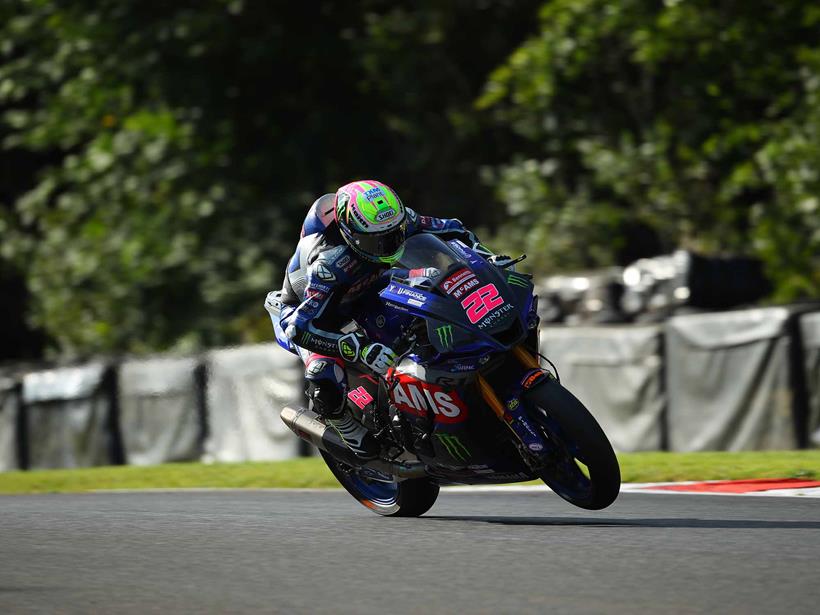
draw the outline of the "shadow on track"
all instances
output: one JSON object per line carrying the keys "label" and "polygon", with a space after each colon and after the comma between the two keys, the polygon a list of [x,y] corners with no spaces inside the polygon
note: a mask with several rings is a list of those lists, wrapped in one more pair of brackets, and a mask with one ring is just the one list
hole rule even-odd
{"label": "shadow on track", "polygon": [[732,520],[720,520],[681,518],[627,519],[591,519],[560,517],[514,517],[492,516],[436,516],[432,515],[419,518],[440,521],[451,521],[485,523],[519,526],[564,526],[674,528],[737,529],[820,529],[820,522],[794,521]]}

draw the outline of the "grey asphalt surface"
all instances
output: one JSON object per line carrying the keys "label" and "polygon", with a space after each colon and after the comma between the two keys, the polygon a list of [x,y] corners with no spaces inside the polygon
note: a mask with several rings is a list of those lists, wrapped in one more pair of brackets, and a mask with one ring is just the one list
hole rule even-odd
{"label": "grey asphalt surface", "polygon": [[433,509],[422,519],[379,518],[342,492],[243,492],[46,495],[0,497],[0,613],[206,613],[745,613],[820,613],[820,503],[819,499],[623,494],[611,508],[595,513],[573,508],[552,494],[442,494]]}

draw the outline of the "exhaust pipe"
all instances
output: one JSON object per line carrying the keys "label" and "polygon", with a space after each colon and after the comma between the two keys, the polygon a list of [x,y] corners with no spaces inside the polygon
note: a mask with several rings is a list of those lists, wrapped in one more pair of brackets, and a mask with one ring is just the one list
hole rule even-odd
{"label": "exhaust pipe", "polygon": [[367,468],[391,475],[400,480],[423,477],[427,475],[422,462],[409,462],[401,463],[378,460],[364,461],[349,449],[335,430],[329,427],[319,420],[319,415],[309,409],[285,406],[280,414],[281,420],[299,437],[307,441],[346,464],[356,467]]}

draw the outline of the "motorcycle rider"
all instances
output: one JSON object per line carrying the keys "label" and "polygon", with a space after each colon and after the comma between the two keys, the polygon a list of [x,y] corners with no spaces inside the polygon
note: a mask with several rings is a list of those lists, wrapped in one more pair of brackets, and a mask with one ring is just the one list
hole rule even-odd
{"label": "motorcycle rider", "polygon": [[296,249],[287,266],[281,291],[269,293],[266,306],[271,315],[277,340],[283,347],[300,356],[305,365],[305,375],[312,409],[337,431],[349,448],[364,459],[376,457],[380,448],[368,430],[350,415],[344,402],[346,386],[345,362],[360,362],[382,377],[396,361],[396,353],[385,344],[370,341],[361,331],[346,333],[341,330],[354,315],[356,300],[403,254],[405,239],[417,233],[434,233],[446,240],[458,239],[498,266],[509,264],[509,257],[495,255],[480,244],[475,235],[458,220],[421,216],[403,204],[395,191],[379,181],[362,180],[349,183],[315,201],[307,213]]}

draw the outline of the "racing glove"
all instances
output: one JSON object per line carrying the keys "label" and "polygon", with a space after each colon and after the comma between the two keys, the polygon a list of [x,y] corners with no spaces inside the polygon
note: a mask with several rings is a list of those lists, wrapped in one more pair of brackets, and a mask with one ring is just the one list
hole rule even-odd
{"label": "racing glove", "polygon": [[361,353],[361,361],[375,372],[381,375],[385,375],[388,371],[396,362],[396,355],[393,350],[381,343],[373,343],[364,347]]}
{"label": "racing glove", "polygon": [[376,373],[383,375],[395,364],[396,356],[393,350],[381,343],[367,343],[363,335],[351,333],[339,338],[338,345],[341,357],[350,362],[360,361]]}

